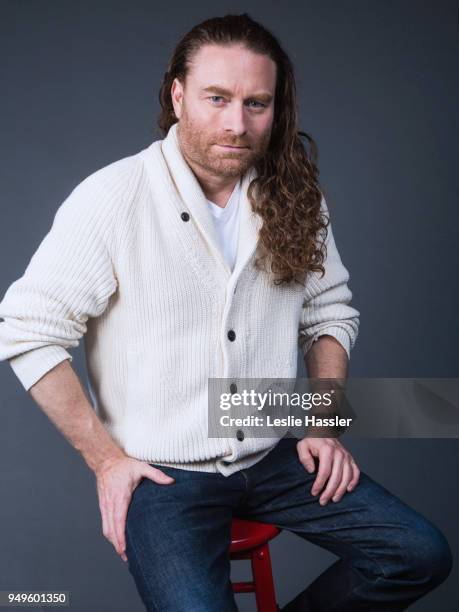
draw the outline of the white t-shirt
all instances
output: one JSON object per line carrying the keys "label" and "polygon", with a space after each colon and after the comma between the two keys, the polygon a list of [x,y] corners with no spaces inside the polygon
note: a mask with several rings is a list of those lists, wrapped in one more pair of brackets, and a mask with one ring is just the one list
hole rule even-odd
{"label": "white t-shirt", "polygon": [[222,252],[232,271],[233,271],[236,259],[239,228],[240,208],[239,203],[241,184],[241,178],[235,186],[225,207],[223,208],[211,201],[207,200],[215,225],[219,242]]}

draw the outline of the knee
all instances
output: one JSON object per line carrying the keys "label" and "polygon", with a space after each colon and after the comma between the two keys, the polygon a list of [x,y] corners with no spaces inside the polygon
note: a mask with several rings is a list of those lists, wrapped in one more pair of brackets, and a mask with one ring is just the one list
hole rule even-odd
{"label": "knee", "polygon": [[427,574],[430,581],[435,586],[444,582],[451,572],[453,564],[453,555],[449,544],[444,534],[438,529],[434,527],[434,533],[429,540],[430,555],[429,564],[430,571]]}
{"label": "knee", "polygon": [[421,526],[417,526],[415,530],[412,534],[411,545],[408,545],[409,561],[408,560],[409,569],[417,582],[424,583],[430,590],[444,582],[451,572],[453,564],[453,555],[449,544],[444,534],[434,525],[427,520]]}

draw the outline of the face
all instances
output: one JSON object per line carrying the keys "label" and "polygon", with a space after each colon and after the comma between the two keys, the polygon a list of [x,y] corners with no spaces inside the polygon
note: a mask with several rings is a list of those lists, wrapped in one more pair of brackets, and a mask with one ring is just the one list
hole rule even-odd
{"label": "face", "polygon": [[179,120],[178,133],[182,153],[192,167],[202,173],[230,178],[240,176],[259,159],[265,155],[270,140],[274,111],[274,100],[276,81],[276,64],[267,56],[254,53],[239,45],[227,47],[216,45],[204,45],[194,56],[184,85],[175,78],[171,91],[175,113]]}

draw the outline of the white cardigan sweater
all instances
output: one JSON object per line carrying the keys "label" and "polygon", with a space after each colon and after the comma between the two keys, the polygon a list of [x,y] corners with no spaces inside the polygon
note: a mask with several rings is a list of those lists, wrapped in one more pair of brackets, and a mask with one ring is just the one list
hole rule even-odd
{"label": "white cardigan sweater", "polygon": [[[52,226],[31,259],[22,277],[11,284],[0,304],[0,360],[7,360],[26,390],[61,361],[73,358],[68,351],[84,337],[89,389],[94,408],[114,440],[130,456],[156,464],[229,475],[262,459],[278,443],[278,438],[208,438],[208,377],[237,378],[296,377],[298,349],[305,355],[318,335],[327,334],[337,338],[349,355],[358,334],[360,312],[348,304],[353,296],[347,285],[349,275],[340,258],[329,225],[324,278],[312,273],[306,287],[277,287],[252,266],[261,218],[253,213],[245,192],[256,171],[252,167],[243,177],[241,197],[241,222],[236,265],[232,273],[218,246],[214,224],[203,190],[181,153],[175,123],[164,140],[157,140],[144,150],[103,167],[84,179],[58,208]],[[236,334],[232,341],[227,333],[231,330]],[[321,205],[328,214],[324,198]]]}

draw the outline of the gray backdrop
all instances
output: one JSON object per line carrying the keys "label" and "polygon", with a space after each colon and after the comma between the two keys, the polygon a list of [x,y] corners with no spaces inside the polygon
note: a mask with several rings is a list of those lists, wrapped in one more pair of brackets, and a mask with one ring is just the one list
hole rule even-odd
{"label": "gray backdrop", "polygon": [[[334,232],[341,258],[350,271],[354,303],[361,313],[360,335],[351,357],[350,375],[380,377],[453,377],[458,375],[457,255],[458,197],[458,21],[455,1],[370,1],[235,2],[231,3],[122,1],[4,1],[0,2],[1,112],[1,295],[19,277],[50,226],[56,209],[75,185],[94,170],[141,149],[156,139],[157,94],[169,54],[179,37],[201,19],[244,10],[273,30],[291,55],[297,71],[302,126],[319,144],[321,180],[334,216]],[[69,589],[75,611],[140,612],[143,608],[126,565],[103,536],[94,478],[80,457],[25,392],[7,364],[0,366],[1,387],[0,472],[1,483],[0,528],[1,532],[0,589]],[[459,552],[457,475],[459,467],[457,440],[351,440],[346,444],[361,468],[434,522],[446,533],[456,558]],[[282,533],[271,545],[278,600],[282,606],[337,557],[289,533]],[[435,591],[411,607],[414,612],[457,610],[459,567],[457,559],[451,577]],[[73,351],[76,370],[85,379],[83,345]],[[233,579],[248,577],[248,561],[233,563]],[[253,595],[237,595],[241,611],[255,610]]]}

